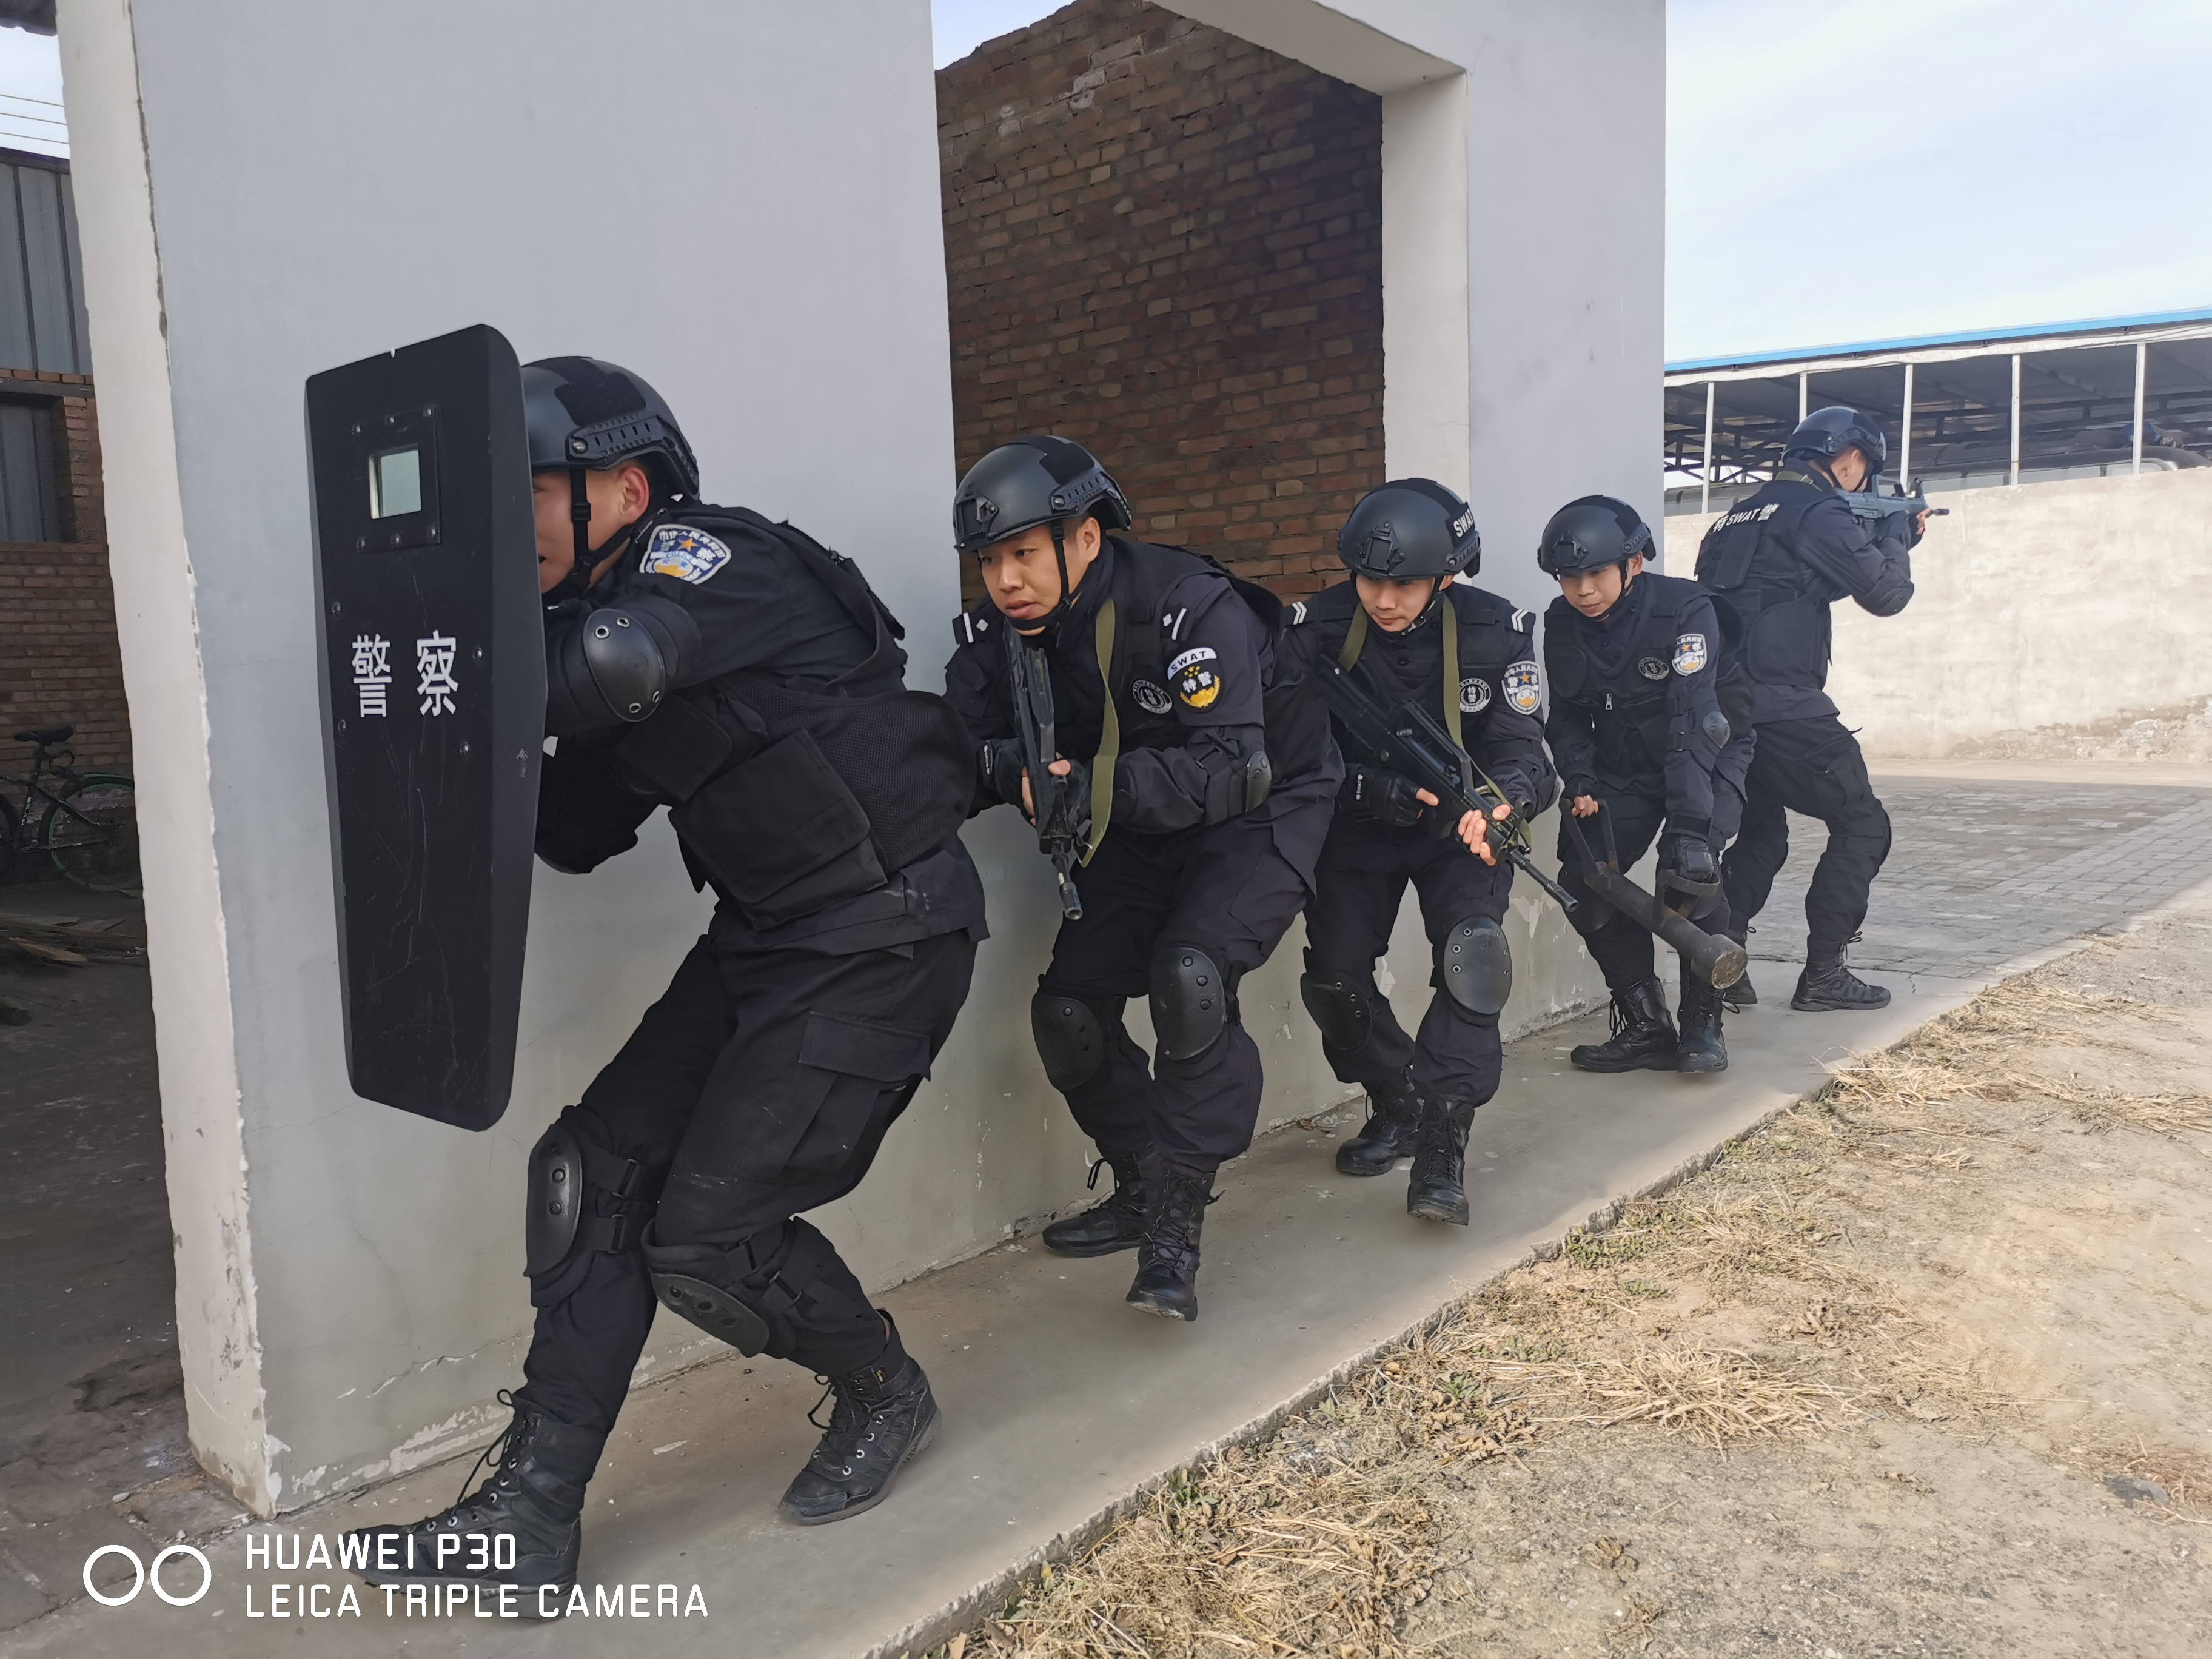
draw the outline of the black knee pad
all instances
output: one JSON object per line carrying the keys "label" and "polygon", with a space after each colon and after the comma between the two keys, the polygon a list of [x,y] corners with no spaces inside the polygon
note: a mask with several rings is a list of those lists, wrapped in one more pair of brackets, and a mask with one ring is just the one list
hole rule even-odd
{"label": "black knee pad", "polygon": [[532,1281],[533,1305],[544,1306],[559,1300],[581,1281],[587,1257],[595,1253],[622,1254],[636,1249],[655,1210],[668,1166],[647,1164],[612,1152],[595,1116],[574,1106],[565,1109],[532,1148],[526,1167],[526,1271]]}
{"label": "black knee pad", "polygon": [[1033,998],[1031,1011],[1033,1036],[1049,1083],[1063,1094],[1077,1090],[1097,1075],[1106,1064],[1110,1035],[1094,1008],[1083,1000],[1040,987]]}
{"label": "black knee pad", "polygon": [[1150,1009],[1161,1055],[1169,1060],[1185,1061],[1198,1059],[1213,1047],[1234,1018],[1233,988],[1209,953],[1195,945],[1165,944],[1156,951],[1150,975]]}
{"label": "black knee pad", "polygon": [[1437,982],[1459,1006],[1480,1018],[1494,1020],[1504,1008],[1512,985],[1512,964],[1508,942],[1496,919],[1479,915],[1458,922],[1444,936],[1437,951]]}
{"label": "black knee pad", "polygon": [[1360,975],[1340,970],[1321,970],[1309,967],[1299,981],[1302,1001],[1328,1045],[1345,1054],[1355,1054],[1365,1046],[1372,1027],[1372,1000],[1377,994],[1370,975]]}
{"label": "black knee pad", "polygon": [[795,1316],[806,1298],[808,1286],[826,1270],[843,1267],[829,1240],[803,1219],[793,1218],[763,1230],[738,1244],[665,1243],[649,1231],[642,1247],[655,1294],[672,1312],[750,1357],[764,1352],[773,1358],[789,1358],[796,1341]]}

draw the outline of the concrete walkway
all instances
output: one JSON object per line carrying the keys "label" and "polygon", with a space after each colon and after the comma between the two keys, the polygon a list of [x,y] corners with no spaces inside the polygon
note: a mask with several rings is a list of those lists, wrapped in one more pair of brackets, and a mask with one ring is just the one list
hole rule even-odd
{"label": "concrete walkway", "polygon": [[[1984,980],[1881,975],[1898,994],[1879,1015],[1795,1015],[1777,1001],[1732,1023],[1733,1069],[1720,1079],[1589,1079],[1568,1070],[1564,1048],[1603,1029],[1597,1018],[1553,1029],[1515,1044],[1500,1098],[1479,1115],[1470,1153],[1478,1215],[1468,1231],[1414,1223],[1402,1213],[1404,1176],[1348,1182],[1328,1161],[1339,1129],[1277,1133],[1228,1170],[1208,1224],[1201,1322],[1186,1328],[1142,1317],[1121,1304],[1132,1259],[1068,1262],[1021,1242],[896,1291],[887,1298],[945,1403],[945,1429],[884,1507],[848,1523],[808,1531],[777,1522],[773,1504],[814,1437],[803,1416],[815,1389],[789,1366],[726,1360],[668,1380],[635,1396],[591,1496],[583,1574],[588,1584],[677,1585],[679,1607],[697,1584],[707,1615],[667,1613],[617,1632],[475,1618],[386,1615],[381,1592],[362,1591],[362,1617],[266,1617],[273,1585],[321,1583],[333,1607],[346,1574],[248,1566],[247,1536],[325,1534],[450,1502],[465,1466],[450,1464],[214,1545],[214,1589],[194,1607],[169,1607],[146,1594],[123,1608],[82,1602],[11,1633],[0,1653],[63,1656],[158,1649],[171,1659],[307,1652],[317,1654],[606,1652],[616,1640],[635,1655],[891,1656],[921,1650],[997,1601],[1021,1568],[1088,1533],[1139,1490],[1220,1442],[1263,1428],[1371,1352],[1617,1198],[1659,1183],[1823,1080],[1822,1059],[1887,1042],[1969,997]],[[198,1570],[179,1561],[164,1581],[188,1591]]]}

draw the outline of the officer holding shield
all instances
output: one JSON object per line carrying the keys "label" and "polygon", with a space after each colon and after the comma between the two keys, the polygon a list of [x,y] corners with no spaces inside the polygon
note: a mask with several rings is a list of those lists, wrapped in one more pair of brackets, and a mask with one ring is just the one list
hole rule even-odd
{"label": "officer holding shield", "polygon": [[[714,921],[625,1045],[531,1153],[526,1238],[535,1330],[493,1474],[461,1502],[409,1528],[369,1529],[413,1568],[371,1579],[442,1578],[565,1588],[576,1574],[583,1496],[659,1304],[748,1354],[766,1353],[824,1376],[836,1402],[825,1434],[783,1497],[781,1514],[801,1525],[840,1520],[872,1508],[934,1431],[939,1413],[925,1375],[828,1238],[799,1216],[855,1188],[951,1030],[984,928],[981,884],[956,834],[969,805],[973,757],[959,720],[943,699],[904,690],[901,630],[853,563],[793,528],[741,508],[703,506],[693,455],[669,408],[641,378],[610,362],[559,356],[523,369],[545,618],[549,755],[540,792],[537,848],[555,869],[580,874],[635,845],[641,822],[666,806],[692,882],[717,894]],[[514,1534],[516,1565],[471,1573],[436,1558],[441,1535]]]}

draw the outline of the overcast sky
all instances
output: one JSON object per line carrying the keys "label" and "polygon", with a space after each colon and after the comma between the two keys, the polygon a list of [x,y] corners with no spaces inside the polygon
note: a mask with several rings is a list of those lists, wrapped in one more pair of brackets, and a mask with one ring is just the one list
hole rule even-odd
{"label": "overcast sky", "polygon": [[[2212,75],[2212,0],[1856,0],[1830,6],[1767,0],[1669,0],[1668,357],[1682,358],[2212,306],[2212,156],[2203,113]],[[32,117],[59,114],[23,99],[59,100],[60,82],[53,40],[0,27],[0,143],[50,150]],[[940,66],[1056,9],[1046,0],[934,0],[936,58]]]}

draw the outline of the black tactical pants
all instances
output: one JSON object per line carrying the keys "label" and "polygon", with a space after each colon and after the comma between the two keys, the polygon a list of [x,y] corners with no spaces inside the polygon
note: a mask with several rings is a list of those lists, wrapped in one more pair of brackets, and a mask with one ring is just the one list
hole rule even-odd
{"label": "black tactical pants", "polygon": [[[779,1310],[768,1353],[830,1376],[869,1364],[885,1346],[884,1327],[860,1283],[823,1236],[796,1216],[850,1193],[866,1172],[885,1132],[908,1103],[951,1027],[968,990],[975,944],[963,932],[894,947],[835,957],[795,949],[726,952],[702,939],[625,1045],[567,1115],[578,1131],[653,1174],[667,1171],[651,1231],[655,1246],[720,1247],[728,1279],[769,1286]],[[644,1249],[634,1242],[623,1250],[591,1253],[532,1285],[538,1310],[520,1397],[565,1422],[600,1429],[614,1423],[657,1307]]]}
{"label": "black tactical pants", "polygon": [[1874,791],[1856,738],[1832,715],[1762,723],[1750,769],[1741,832],[1723,862],[1724,888],[1734,928],[1745,929],[1763,908],[1789,852],[1786,810],[1822,820],[1829,830],[1826,845],[1813,875],[1805,902],[1810,955],[1834,955],[1858,932],[1868,908],[1870,887],[1893,843],[1890,819]]}
{"label": "black tactical pants", "polygon": [[[1588,887],[1586,866],[1563,819],[1571,800],[1562,800],[1559,848],[1561,884],[1578,900],[1569,918],[1603,974],[1608,988],[1617,994],[1656,976],[1656,936],[1613,908]],[[1604,824],[1610,818],[1613,853],[1624,872],[1639,860],[1661,832],[1665,815],[1664,795],[1617,790],[1603,794],[1604,812],[1577,822],[1594,856],[1607,856]],[[1743,809],[1742,799],[1725,779],[1716,777],[1713,785],[1713,818],[1706,841],[1717,857],[1736,830]],[[1707,906],[1692,911],[1690,918],[1706,932],[1723,935],[1730,932],[1726,884]]]}
{"label": "black tactical pants", "polygon": [[1309,972],[1346,975],[1368,1001],[1367,1040],[1355,1051],[1340,1050],[1324,1038],[1324,1054],[1339,1080],[1365,1085],[1392,1078],[1410,1064],[1421,1091],[1484,1103],[1495,1095],[1503,1069],[1498,1016],[1478,1016],[1437,986],[1419,1026],[1418,1037],[1408,1037],[1373,979],[1374,966],[1387,947],[1408,881],[1414,886],[1432,954],[1457,924],[1479,916],[1502,921],[1510,894],[1511,866],[1486,865],[1456,839],[1373,835],[1340,816],[1332,825],[1320,859],[1316,896],[1307,916]]}
{"label": "black tactical pants", "polygon": [[[1097,1074],[1066,1094],[1077,1124],[1102,1150],[1144,1155],[1156,1149],[1170,1166],[1191,1174],[1205,1175],[1249,1147],[1264,1085],[1259,1051],[1237,1016],[1233,991],[1241,976],[1265,962],[1309,898],[1307,882],[1276,845],[1277,825],[1249,814],[1173,836],[1142,836],[1109,830],[1091,864],[1077,875],[1085,915],[1062,922],[1040,990],[1081,1000],[1092,1010],[1105,1034],[1106,1058]],[[1149,1060],[1121,1024],[1127,1000],[1148,996],[1156,952],[1168,945],[1197,945],[1220,968],[1232,995],[1228,1025],[1209,1047],[1192,1059]],[[1325,799],[1293,811],[1328,812]]]}

